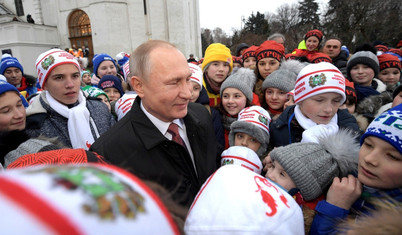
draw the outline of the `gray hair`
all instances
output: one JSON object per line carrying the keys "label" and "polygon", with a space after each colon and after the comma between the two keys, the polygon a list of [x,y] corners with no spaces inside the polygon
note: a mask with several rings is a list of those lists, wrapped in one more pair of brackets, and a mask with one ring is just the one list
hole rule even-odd
{"label": "gray hair", "polygon": [[275,33],[271,35],[266,39],[269,40],[274,40],[276,38],[282,38],[285,42],[285,36],[283,34],[277,33]]}

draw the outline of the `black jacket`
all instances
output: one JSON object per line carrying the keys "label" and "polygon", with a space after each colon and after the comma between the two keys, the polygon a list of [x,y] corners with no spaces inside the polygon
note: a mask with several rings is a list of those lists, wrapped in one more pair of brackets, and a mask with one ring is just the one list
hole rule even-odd
{"label": "black jacket", "polygon": [[131,109],[124,118],[117,123],[107,132],[103,135],[92,145],[90,150],[94,151],[103,156],[111,163],[130,171],[142,179],[154,181],[165,187],[169,191],[173,193],[173,199],[182,205],[189,206],[204,182],[217,168],[218,157],[217,152],[217,144],[210,115],[207,110],[199,104],[189,103],[188,108],[188,113],[183,119],[186,126],[187,134],[193,153],[197,172],[195,172],[192,162],[188,153],[184,147],[166,138],[148,118],[142,110],[140,106],[141,98],[137,97]]}
{"label": "black jacket", "polygon": [[339,55],[332,59],[332,63],[340,70],[345,77],[347,77],[347,63],[348,59],[347,56],[347,52],[342,50],[341,51]]}
{"label": "black jacket", "polygon": [[[288,121],[294,112],[295,105],[286,108],[281,115],[277,119],[270,123],[270,146],[273,147],[285,146],[291,143],[300,142],[302,138],[302,134],[304,130],[299,124],[294,116],[292,120],[290,125],[291,129],[290,133],[291,137],[291,141],[290,143],[289,134]],[[337,113],[338,117],[338,123],[339,128],[343,128],[350,129],[357,135],[360,140],[361,131],[356,121],[355,117],[348,112],[347,109],[339,109]]]}

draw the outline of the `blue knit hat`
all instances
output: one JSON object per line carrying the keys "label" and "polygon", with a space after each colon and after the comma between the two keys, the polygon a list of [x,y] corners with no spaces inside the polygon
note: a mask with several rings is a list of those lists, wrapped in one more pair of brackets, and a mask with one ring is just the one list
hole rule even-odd
{"label": "blue knit hat", "polygon": [[23,75],[23,68],[21,64],[19,62],[17,58],[13,57],[5,57],[2,61],[0,65],[0,74],[4,75],[6,69],[10,67],[16,67],[20,69]]}
{"label": "blue knit hat", "polygon": [[100,81],[99,80],[98,87],[103,90],[105,90],[104,89],[112,87],[117,89],[120,93],[122,97],[124,93],[122,86],[121,80],[116,76],[112,75],[104,75]]}
{"label": "blue knit hat", "polygon": [[360,144],[362,144],[365,138],[369,136],[374,136],[379,138],[389,143],[402,154],[402,128],[401,130],[402,124],[402,104],[399,105],[383,113],[373,120],[368,127],[366,131],[361,138]]}
{"label": "blue knit hat", "polygon": [[29,105],[27,101],[23,95],[21,94],[20,93],[17,88],[13,85],[9,83],[2,80],[0,80],[0,95],[4,94],[4,93],[9,91],[13,91],[18,93],[21,99],[24,106],[24,107],[28,107]]}
{"label": "blue knit hat", "polygon": [[117,69],[116,63],[115,62],[113,58],[107,54],[103,53],[104,54],[96,54],[93,59],[93,65],[94,69],[93,71],[96,76],[98,75],[98,73],[97,71],[100,64],[104,61],[112,61],[116,68]]}

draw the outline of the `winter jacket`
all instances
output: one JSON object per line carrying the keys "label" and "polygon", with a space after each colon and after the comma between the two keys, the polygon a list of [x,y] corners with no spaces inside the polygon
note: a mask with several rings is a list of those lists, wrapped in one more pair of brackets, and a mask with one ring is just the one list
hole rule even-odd
{"label": "winter jacket", "polygon": [[332,64],[334,64],[342,73],[346,78],[347,75],[347,69],[348,53],[346,51],[342,50],[341,50],[340,54],[332,59]]}
{"label": "winter jacket", "polygon": [[205,180],[217,169],[221,156],[217,154],[217,144],[210,114],[201,104],[189,103],[187,115],[183,119],[186,126],[188,139],[193,153],[196,171],[187,150],[179,144],[166,138],[149,119],[140,107],[141,98],[137,97],[130,111],[106,133],[102,136],[91,146],[90,151],[94,151],[103,156],[113,164],[126,169],[143,179],[154,181],[158,183],[172,193],[172,196],[175,201],[185,206],[189,206],[192,202]]}
{"label": "winter jacket", "polygon": [[[71,141],[69,136],[68,127],[68,119],[64,117],[51,108],[46,98],[46,93],[42,92],[39,96],[35,98],[31,105],[26,110],[27,115],[26,126],[27,133],[32,137],[37,137],[41,135],[51,138],[55,137],[67,147],[72,147]],[[96,99],[87,98],[86,102],[86,106],[89,111],[90,115],[96,126],[99,136],[104,133],[116,122],[110,113],[106,105],[101,102],[100,100]],[[97,139],[96,132],[90,124],[92,134],[95,140]]]}
{"label": "winter jacket", "polygon": [[[297,142],[301,142],[302,134],[304,130],[299,124],[294,116],[294,111],[295,105],[286,108],[283,112],[279,117],[279,118],[271,122],[269,127],[270,131],[270,146],[273,147],[285,146],[286,145]],[[361,132],[357,124],[355,117],[350,114],[346,109],[339,109],[337,113],[338,117],[338,123],[337,123],[340,128],[344,128],[351,129],[355,134],[359,135],[358,138],[360,138]],[[288,126],[288,120],[292,117],[290,124],[290,132]]]}
{"label": "winter jacket", "polygon": [[356,93],[357,97],[357,104],[358,104],[366,98],[373,95],[378,95],[382,92],[386,91],[387,88],[385,84],[380,80],[376,78],[374,78],[372,82],[371,86],[362,86],[356,83],[354,83]]}
{"label": "winter jacket", "polygon": [[385,201],[394,200],[399,203],[402,202],[402,190],[401,188],[389,190],[377,190],[372,193],[373,189],[369,190],[368,187],[363,187],[363,191],[362,195],[353,205],[350,211],[336,206],[329,203],[324,200],[319,202],[316,207],[316,211],[317,213],[314,219],[310,230],[310,234],[338,234],[339,231],[336,230],[337,226],[341,219],[346,219],[351,211],[355,212],[355,214],[359,213],[368,214],[375,208],[371,202],[374,200],[381,200]]}

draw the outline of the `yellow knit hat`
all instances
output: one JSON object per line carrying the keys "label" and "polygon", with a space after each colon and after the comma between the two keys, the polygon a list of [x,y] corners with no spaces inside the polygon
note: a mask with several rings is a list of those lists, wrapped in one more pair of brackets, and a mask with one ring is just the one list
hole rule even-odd
{"label": "yellow knit hat", "polygon": [[229,48],[228,48],[224,45],[220,43],[214,43],[209,45],[205,52],[205,54],[203,62],[201,67],[203,71],[206,66],[210,63],[214,61],[219,61],[228,62],[230,66],[229,74],[232,70],[233,66],[232,56]]}

